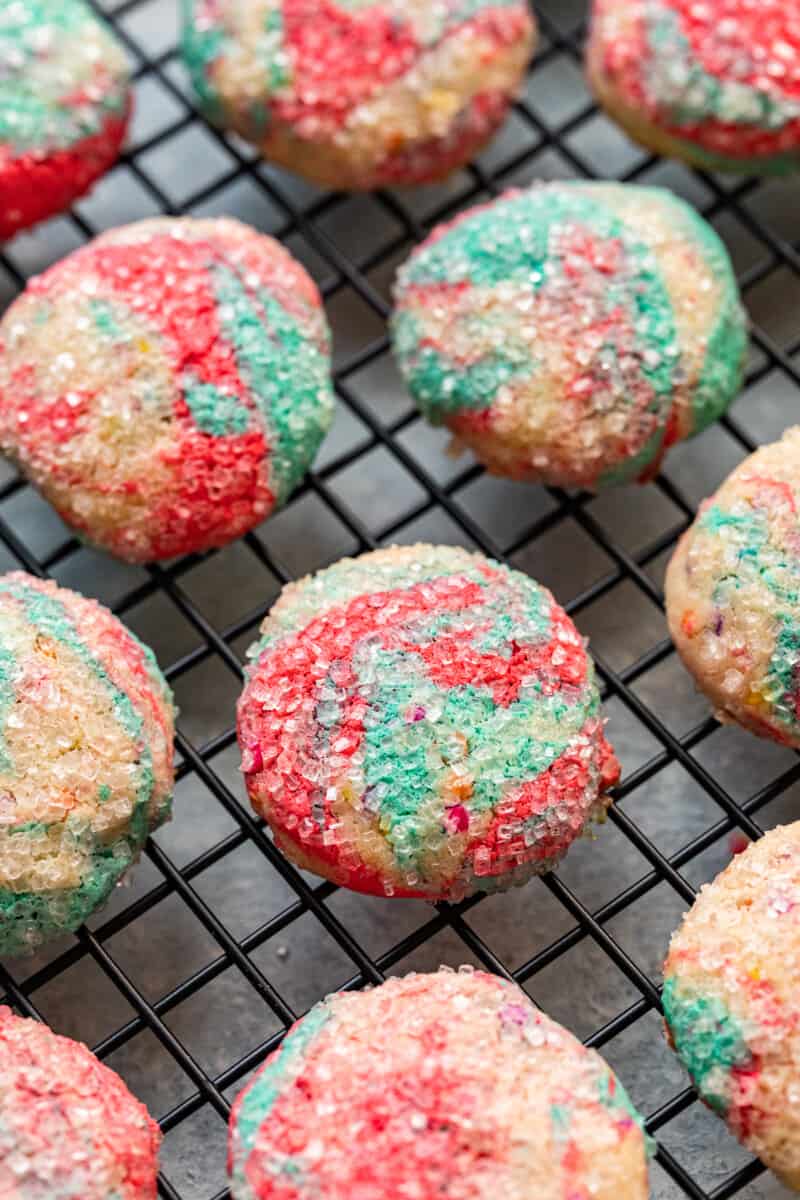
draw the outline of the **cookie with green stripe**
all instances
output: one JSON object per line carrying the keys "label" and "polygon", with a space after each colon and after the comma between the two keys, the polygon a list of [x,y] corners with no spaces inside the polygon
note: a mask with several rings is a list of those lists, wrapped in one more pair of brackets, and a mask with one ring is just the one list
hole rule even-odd
{"label": "cookie with green stripe", "polygon": [[465,967],[389,979],[376,989],[330,995],[297,1023],[236,1100],[230,1116],[229,1165],[232,1200],[401,1200],[623,1200],[646,1200],[648,1140],[640,1117],[619,1080],[602,1058],[538,1009],[515,983]]}
{"label": "cookie with green stripe", "polygon": [[692,0],[593,0],[590,35],[586,58],[588,81],[602,107],[632,138],[652,152],[676,157],[705,170],[779,174],[797,170],[800,165],[800,28],[795,0],[715,0],[710,4]]}
{"label": "cookie with green stripe", "polygon": [[298,865],[355,890],[378,895],[456,900],[474,892],[507,889],[553,868],[593,819],[603,819],[620,767],[605,736],[594,666],[574,624],[548,591],[521,572],[458,547],[422,545],[391,547],[336,563],[316,575],[286,586],[263,625],[238,710],[238,734],[248,791],[255,810],[271,824],[277,845]]}
{"label": "cookie with green stripe", "polygon": [[670,445],[699,432],[724,412],[740,388],[747,342],[745,318],[730,260],[715,231],[685,203],[665,190],[617,184],[559,183],[510,193],[436,228],[399,271],[392,329],[398,363],[421,410],[435,424],[449,426],[458,445],[468,446],[493,474],[595,491],[607,485],[651,478]]}
{"label": "cookie with green stripe", "polygon": [[17,572],[0,577],[0,956],[26,954],[52,938],[77,928],[107,897],[141,850],[149,832],[169,817],[173,778],[173,698],[152,653],[103,606],[55,584]]}
{"label": "cookie with green stripe", "polygon": [[204,113],[216,124],[248,139],[267,158],[320,185],[341,190],[371,190],[387,186],[429,183],[445,178],[478,154],[503,123],[521,84],[536,41],[536,23],[526,0],[289,0],[184,0],[183,59]]}
{"label": "cookie with green stripe", "polygon": [[128,66],[123,48],[84,0],[5,0],[0,7],[0,242],[59,212],[83,195],[117,158],[125,135],[131,108]]}
{"label": "cookie with green stripe", "polygon": [[718,720],[737,723],[758,735],[800,750],[800,427],[793,427],[777,442],[760,447],[729,474],[715,494],[705,501],[697,517],[678,543],[667,570],[665,585],[667,619],[676,648],[699,687],[713,703]]}
{"label": "cookie with green stripe", "polygon": [[106,233],[33,280],[0,322],[0,443],[79,535],[130,562],[161,559],[223,545],[255,526],[287,499],[310,465],[329,426],[333,409],[328,329],[317,288],[300,264],[277,242],[234,220],[161,219],[141,222]]}
{"label": "cookie with green stripe", "polygon": [[678,932],[673,936],[664,970],[663,1008],[672,1042],[706,1104],[725,1120],[732,1133],[789,1187],[800,1192],[800,1114],[797,1101],[800,1077],[800,822],[774,829],[735,857],[730,864],[711,884],[704,886]]}

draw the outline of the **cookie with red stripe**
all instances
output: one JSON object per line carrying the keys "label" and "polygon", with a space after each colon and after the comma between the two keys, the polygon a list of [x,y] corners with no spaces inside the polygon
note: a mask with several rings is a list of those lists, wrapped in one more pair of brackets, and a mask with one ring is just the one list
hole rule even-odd
{"label": "cookie with red stripe", "polygon": [[255,526],[286,500],[308,469],[330,424],[333,409],[328,330],[318,290],[302,266],[277,242],[236,221],[163,218],[145,221],[104,234],[32,281],[0,322],[0,443],[78,534],[123,559],[138,561],[166,558],[223,545]]}
{"label": "cookie with red stripe", "polygon": [[629,135],[647,148],[706,169],[772,173],[796,170],[800,164],[800,29],[794,0],[594,0],[587,60],[589,82],[601,104]]}
{"label": "cookie with red stripe", "polygon": [[156,1200],[160,1131],[143,1105],[134,1098],[120,1077],[97,1060],[85,1045],[56,1034],[40,1022],[16,1017],[8,1008],[0,1007],[0,1195],[5,1200]]}
{"label": "cookie with red stripe", "polygon": [[464,968],[390,979],[372,991],[332,994],[298,1022],[235,1102],[230,1119],[229,1162],[233,1200],[366,1200],[371,1197],[465,1200],[647,1200],[647,1141],[640,1118],[619,1081],[597,1052],[586,1050],[569,1032],[536,1009],[522,989],[497,977]]}
{"label": "cookie with red stripe", "polygon": [[453,546],[394,547],[341,562],[285,588],[264,624],[238,710],[238,732],[247,787],[254,807],[272,826],[278,844],[294,862],[342,885],[373,894],[450,899],[518,884],[553,867],[593,817],[602,817],[620,768],[604,735],[593,665],[576,628],[548,591],[518,571]]}
{"label": "cookie with red stripe", "polygon": [[526,0],[363,0],[201,0],[185,0],[184,56],[202,106],[212,121],[237,132],[260,148],[264,156],[325,186],[355,190],[441,179],[472,158],[500,127],[519,88],[535,42],[535,24]]}
{"label": "cookie with red stripe", "polygon": [[131,105],[126,57],[121,46],[83,0],[12,0],[0,6],[0,241],[61,211],[83,194],[115,162],[125,135]]}
{"label": "cookie with red stripe", "polygon": [[169,817],[173,778],[173,710],[171,693],[151,652],[104,607],[69,590],[16,571],[0,578],[0,956],[28,954],[45,942],[77,928],[104,901],[140,853],[148,834]]}
{"label": "cookie with red stripe", "polygon": [[735,857],[729,866],[711,884],[704,886],[678,932],[673,936],[664,970],[663,1008],[672,1042],[706,1104],[723,1118],[734,1135],[789,1187],[800,1192],[800,1112],[797,1101],[800,1084],[800,822],[774,829]]}

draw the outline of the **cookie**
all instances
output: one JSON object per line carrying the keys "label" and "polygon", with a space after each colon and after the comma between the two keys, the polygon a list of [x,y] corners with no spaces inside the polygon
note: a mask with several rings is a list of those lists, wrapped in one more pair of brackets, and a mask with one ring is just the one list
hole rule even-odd
{"label": "cookie", "polygon": [[800,1113],[797,1098],[800,1081],[800,823],[774,829],[737,856],[713,883],[704,887],[671,943],[664,971],[663,1007],[671,1038],[704,1101],[724,1118],[730,1130],[788,1186],[800,1192]]}
{"label": "cookie", "polygon": [[0,241],[5,239],[69,207],[115,162],[124,139],[131,105],[126,58],[122,47],[82,0],[7,0],[0,9]]}
{"label": "cookie", "polygon": [[669,445],[697,433],[722,414],[740,387],[746,346],[745,320],[730,260],[715,232],[685,203],[665,190],[619,184],[566,182],[510,192],[494,202],[469,210],[434,231],[399,271],[392,328],[395,356],[415,400],[429,421],[447,427],[493,474],[589,490],[654,476]]}
{"label": "cookie", "polygon": [[143,1105],[136,1100],[115,1072],[100,1063],[85,1045],[55,1034],[43,1024],[14,1016],[9,1008],[0,1007],[0,1195],[5,1200],[116,1200],[156,1200],[160,1131]]}
{"label": "cookie", "polygon": [[32,281],[0,321],[0,444],[79,535],[129,562],[161,559],[224,545],[258,524],[289,496],[309,467],[330,424],[333,409],[328,330],[318,290],[305,271],[279,243],[235,221],[164,218],[145,221],[103,234]]}
{"label": "cookie", "polygon": [[393,978],[372,991],[332,994],[296,1025],[238,1098],[231,1113],[229,1156],[233,1200],[348,1200],[355,1196],[412,1196],[427,1200],[446,1195],[452,1200],[559,1200],[591,1194],[593,1200],[647,1200],[646,1144],[641,1121],[623,1088],[603,1059],[534,1007],[521,988],[490,975],[464,968]]}
{"label": "cookie", "polygon": [[800,427],[789,429],[780,441],[761,448],[738,465],[714,495],[703,503],[696,519],[677,545],[666,574],[666,604],[670,632],[682,659],[702,691],[712,700],[720,720],[737,722],[757,734],[800,749],[800,516]]}
{"label": "cookie", "polygon": [[783,172],[800,167],[800,37],[794,4],[777,0],[601,0],[594,1],[587,57],[588,83],[606,112],[636,141],[651,150],[706,169],[766,173]]}
{"label": "cookie", "polygon": [[603,794],[618,778],[619,766],[604,735],[593,665],[573,624],[548,591],[523,574],[457,547],[419,545],[391,548],[346,560],[285,588],[264,623],[238,709],[238,734],[247,786],[255,810],[271,824],[278,846],[297,864],[341,885],[372,894],[447,900],[508,887],[553,867],[592,818],[602,816],[610,800]]}
{"label": "cookie", "polygon": [[346,0],[256,0],[244,5],[237,0],[185,0],[184,57],[204,112],[218,125],[235,131],[259,148],[263,155],[322,186],[363,191],[398,184],[419,184],[443,178],[475,156],[502,123],[519,88],[535,42],[535,23],[525,0]]}
{"label": "cookie", "polygon": [[173,775],[173,713],[171,694],[153,656],[105,607],[65,589],[17,571],[0,578],[0,956],[30,953],[42,943],[78,927],[106,898],[140,851],[149,832],[169,816]]}

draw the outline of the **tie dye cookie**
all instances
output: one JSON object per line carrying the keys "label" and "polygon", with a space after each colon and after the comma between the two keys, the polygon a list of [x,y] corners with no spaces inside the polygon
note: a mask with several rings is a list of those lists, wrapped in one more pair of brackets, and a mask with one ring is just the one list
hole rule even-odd
{"label": "tie dye cookie", "polygon": [[535,26],[527,0],[274,0],[185,0],[184,56],[204,111],[213,122],[234,130],[258,147],[264,156],[324,186],[353,190],[427,182],[445,177],[476,154],[501,125],[520,86],[535,43]]}
{"label": "tie dye cookie", "polygon": [[300,866],[355,890],[381,895],[451,899],[512,886],[555,866],[592,818],[602,817],[620,768],[604,735],[593,665],[572,622],[546,590],[521,573],[456,547],[395,547],[345,560],[285,589],[264,623],[237,714],[243,769],[253,807],[271,824],[279,847]]}
{"label": "tie dye cookie", "polygon": [[674,643],[701,690],[712,700],[720,720],[737,722],[759,735],[800,749],[800,458],[800,427],[789,430],[780,441],[757,450],[731,473],[713,497],[704,502],[694,523],[681,539],[669,565],[666,578],[667,617]]}
{"label": "tie dye cookie", "polygon": [[41,1023],[16,1017],[8,1008],[0,1007],[0,1196],[5,1200],[156,1200],[160,1132],[143,1105],[136,1100],[115,1072],[100,1063],[85,1045],[55,1034]]}
{"label": "tie dye cookie", "polygon": [[173,776],[173,711],[170,692],[152,654],[106,608],[54,584],[17,572],[0,577],[0,956],[25,954],[64,932],[76,929],[108,896],[125,871],[137,857],[149,832],[169,816]]}
{"label": "tie dye cookie", "polygon": [[232,1200],[352,1200],[363,1197],[413,1197],[423,1200],[567,1200],[647,1200],[647,1144],[641,1120],[623,1088],[603,1059],[534,1007],[520,987],[490,975],[464,968],[393,978],[374,990],[330,995],[295,1026],[235,1102],[231,1115],[229,1153]]}
{"label": "tie dye cookie", "polygon": [[466,212],[436,229],[399,271],[392,328],[398,363],[421,410],[435,425],[445,424],[495,475],[591,489],[652,477],[669,445],[697,433],[722,414],[740,387],[746,346],[746,323],[730,261],[716,233],[686,204],[665,190],[614,184],[560,183],[512,193]]}
{"label": "tie dye cookie", "polygon": [[800,168],[800,25],[796,0],[595,0],[586,62],[590,85],[605,110],[634,139],[647,148],[707,169],[770,173]]}
{"label": "tie dye cookie", "polygon": [[31,282],[0,323],[0,443],[77,533],[121,558],[134,561],[168,558],[225,544],[258,524],[289,496],[309,467],[329,426],[333,410],[328,328],[317,288],[300,264],[278,243],[235,221],[164,218],[140,222],[102,235]]}
{"label": "tie dye cookie", "polygon": [[774,829],[735,858],[713,883],[704,887],[671,943],[664,971],[663,1007],[672,1041],[704,1101],[724,1118],[730,1130],[788,1186],[800,1192],[800,852],[800,822]]}
{"label": "tie dye cookie", "polygon": [[8,239],[20,231],[63,210],[84,193],[116,161],[126,130],[130,108],[127,65],[124,51],[83,0],[5,0],[0,7],[0,240]]}

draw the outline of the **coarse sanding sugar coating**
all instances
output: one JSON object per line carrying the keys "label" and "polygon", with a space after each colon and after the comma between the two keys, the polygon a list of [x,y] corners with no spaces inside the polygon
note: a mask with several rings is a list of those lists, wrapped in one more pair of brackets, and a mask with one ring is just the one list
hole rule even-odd
{"label": "coarse sanding sugar coating", "polygon": [[674,1045],[706,1103],[724,1118],[732,1132],[788,1186],[800,1192],[800,872],[800,823],[774,829],[739,855],[713,883],[705,886],[671,943],[664,971],[663,1008]]}
{"label": "coarse sanding sugar coating", "polygon": [[494,474],[588,489],[653,477],[668,446],[701,430],[723,413],[740,388],[746,348],[746,322],[729,256],[715,232],[688,205],[665,190],[629,185],[567,182],[513,192],[435,229],[399,271],[392,328],[398,362],[417,404],[434,424],[445,424]]}
{"label": "coarse sanding sugar coating", "polygon": [[641,1121],[623,1088],[603,1059],[534,1007],[522,989],[497,977],[464,968],[393,978],[372,991],[332,994],[301,1020],[237,1099],[230,1117],[230,1161],[232,1200],[372,1200],[376,1197],[413,1197],[423,1200],[579,1200],[647,1200],[646,1142]]}
{"label": "coarse sanding sugar coating", "polygon": [[40,1022],[15,1017],[8,1008],[0,1007],[0,1195],[3,1200],[156,1200],[160,1132],[143,1105],[132,1096],[120,1077],[98,1061],[85,1045],[57,1035]]}
{"label": "coarse sanding sugar coating", "polygon": [[277,843],[294,862],[342,885],[373,894],[450,899],[511,886],[555,866],[592,817],[602,817],[609,800],[603,793],[618,780],[619,766],[604,736],[593,665],[572,622],[545,589],[520,572],[456,547],[416,546],[391,548],[340,562],[285,589],[265,621],[238,710],[238,733],[248,790],[255,809],[272,825]]}
{"label": "coarse sanding sugar coating", "polygon": [[522,82],[535,43],[535,25],[527,0],[247,0],[183,0],[185,19],[184,56],[202,106],[211,120],[240,133],[271,159],[324,186],[354,190],[441,179],[472,158],[500,126]]}
{"label": "coarse sanding sugar coating", "polygon": [[781,440],[758,450],[735,468],[712,498],[704,502],[696,519],[677,545],[666,575],[666,605],[670,631],[679,653],[701,689],[713,700],[719,719],[738,722],[758,734],[800,749],[800,460],[800,427],[787,431]]}
{"label": "coarse sanding sugar coating", "polygon": [[0,956],[28,953],[49,939],[77,928],[108,895],[143,847],[147,834],[169,816],[173,777],[173,712],[170,692],[152,654],[105,607],[54,584],[17,572],[0,577]]}
{"label": "coarse sanding sugar coating", "polygon": [[83,0],[4,0],[0,7],[0,241],[68,207],[115,161],[124,137],[130,108],[127,62],[122,48]]}
{"label": "coarse sanding sugar coating", "polygon": [[800,3],[796,0],[594,0],[587,60],[589,82],[602,106],[633,138],[657,153],[678,157],[705,169],[746,171],[756,173],[779,172],[800,168]]}
{"label": "coarse sanding sugar coating", "polygon": [[121,558],[136,561],[166,558],[223,545],[255,526],[287,499],[310,465],[333,418],[328,329],[318,290],[302,266],[277,242],[236,221],[166,218],[145,221],[106,233],[32,280],[0,322],[0,446],[18,463],[65,520],[83,536]]}

